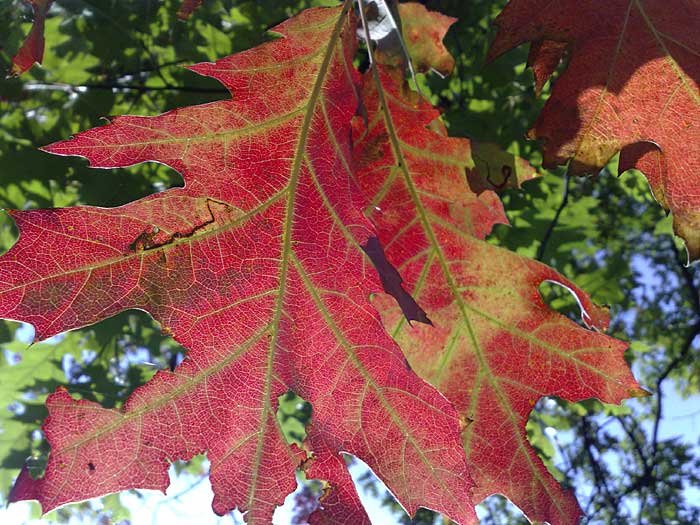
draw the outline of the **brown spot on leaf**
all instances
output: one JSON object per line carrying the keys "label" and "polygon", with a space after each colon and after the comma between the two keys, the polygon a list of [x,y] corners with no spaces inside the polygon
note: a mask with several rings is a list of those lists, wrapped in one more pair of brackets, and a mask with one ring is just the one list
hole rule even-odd
{"label": "brown spot on leaf", "polygon": [[137,236],[137,238],[130,244],[130,249],[135,252],[141,252],[152,248],[157,246],[155,241],[155,237],[161,230],[156,226],[149,226],[147,229]]}
{"label": "brown spot on leaf", "polygon": [[325,481],[323,485],[321,494],[319,497],[319,502],[321,502],[325,500],[332,492],[333,488],[331,484],[329,482]]}
{"label": "brown spot on leaf", "polygon": [[315,458],[313,454],[309,454],[307,457],[302,460],[298,467],[300,471],[306,471],[306,470],[309,465]]}

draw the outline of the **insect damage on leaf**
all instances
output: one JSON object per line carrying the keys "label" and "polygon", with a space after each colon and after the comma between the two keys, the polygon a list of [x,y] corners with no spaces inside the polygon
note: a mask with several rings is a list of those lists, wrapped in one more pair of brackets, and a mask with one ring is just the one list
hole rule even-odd
{"label": "insect damage on leaf", "polygon": [[539,176],[537,170],[524,159],[504,151],[498,144],[486,142],[479,142],[471,141],[471,154],[476,168],[468,170],[467,177],[471,190],[478,194],[486,190],[500,191],[509,188],[520,188],[522,184]]}
{"label": "insect damage on leaf", "polygon": [[[133,251],[138,252],[162,247],[182,239],[188,239],[196,235],[201,235],[225,226],[240,217],[241,213],[233,207],[225,203],[207,198],[196,202],[195,207],[201,209],[197,211],[197,222],[193,225],[188,224],[182,230],[169,232],[156,225],[148,225],[129,246]],[[177,202],[173,202],[168,205],[173,205]],[[189,201],[186,205],[190,205]]]}
{"label": "insect damage on leaf", "polygon": [[[189,353],[173,371],[163,370],[132,394],[121,410],[109,410],[59,389],[46,400],[49,414],[43,429],[52,448],[45,476],[33,481],[24,469],[13,489],[12,500],[38,499],[44,511],[74,501],[134,487],[166,490],[168,461],[208,453],[215,511],[221,515],[236,507],[246,513],[247,524],[269,523],[274,510],[296,486],[294,471],[304,462],[306,473],[328,481],[343,498],[357,498],[340,453],[347,452],[366,460],[412,514],[422,505],[441,511],[463,525],[474,521],[471,484],[460,440],[459,414],[445,398],[406,367],[402,353],[383,328],[368,296],[381,292],[380,281],[362,249],[374,235],[373,226],[361,213],[362,197],[353,179],[350,134],[358,103],[358,75],[352,64],[356,49],[355,23],[349,0],[340,8],[310,9],[274,28],[281,37],[251,50],[190,69],[219,80],[232,92],[233,99],[174,110],[156,117],[125,116],[44,149],[54,154],[85,156],[93,167],[119,167],[147,161],[163,162],[181,173],[186,184],[113,209],[83,207],[12,212],[20,233],[19,241],[0,260],[0,315],[34,324],[38,339],[86,325],[131,307],[148,311]],[[279,396],[293,390],[314,407],[314,422],[307,431],[304,451],[286,442],[275,412]]]}

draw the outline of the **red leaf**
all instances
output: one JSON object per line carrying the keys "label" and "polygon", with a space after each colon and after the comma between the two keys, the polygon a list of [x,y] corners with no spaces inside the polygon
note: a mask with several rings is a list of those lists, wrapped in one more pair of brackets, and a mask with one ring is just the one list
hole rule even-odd
{"label": "red leaf", "polygon": [[472,522],[471,485],[460,440],[458,414],[443,396],[408,370],[400,350],[386,334],[367,296],[381,288],[361,249],[374,232],[360,212],[361,197],[350,177],[350,123],[358,104],[352,60],[355,52],[355,24],[348,21],[349,0],[344,8],[309,10],[273,29],[284,37],[222,60],[191,67],[195,72],[217,78],[233,92],[233,99],[171,111],[156,117],[118,116],[112,123],[45,148],[52,153],[85,156],[94,167],[119,167],[146,161],[159,161],[181,171],[186,185],[113,209],[82,207],[12,213],[21,233],[18,243],[0,260],[0,315],[34,324],[38,339],[94,322],[128,308],[145,309],[190,352],[174,372],[162,371],[130,397],[122,410],[108,410],[59,390],[47,402],[50,414],[43,427],[52,448],[45,477],[35,481],[23,474],[14,488],[13,499],[39,499],[45,511],[66,503],[132,487],[166,489],[168,462],[208,452],[216,513],[222,514],[236,507],[247,512],[248,524],[269,523],[273,510],[295,486],[294,471],[305,455],[286,444],[275,417],[276,399],[290,389],[314,405],[307,445],[314,458],[303,465],[310,474],[326,476],[330,484],[350,491],[347,473],[337,467],[341,451],[363,458],[413,513],[420,504],[436,509],[464,524]]}
{"label": "red leaf", "polygon": [[44,49],[44,25],[47,13],[54,0],[25,0],[25,2],[31,5],[33,11],[34,19],[31,31],[19,51],[12,59],[12,65],[10,73],[13,76],[18,76],[27,71],[36,63],[41,63],[43,59]]}
{"label": "red leaf", "polygon": [[535,92],[539,96],[545,84],[555,72],[563,58],[568,46],[566,42],[560,42],[552,40],[540,40],[532,42],[527,61],[527,66],[532,68],[535,79]]}
{"label": "red leaf", "polygon": [[188,19],[195,10],[200,7],[204,0],[182,0],[182,4],[180,8],[177,13],[178,17],[183,20]]}
{"label": "red leaf", "polygon": [[[571,52],[567,68],[556,82],[551,96],[530,133],[531,138],[543,139],[546,165],[557,165],[573,158],[572,171],[581,173],[602,168],[617,151],[622,150],[620,171],[635,167],[645,172],[658,203],[673,213],[675,232],[686,240],[690,260],[700,258],[700,149],[692,146],[700,143],[700,45],[697,37],[700,32],[700,4],[685,0],[631,2],[627,0],[563,1],[554,3],[547,0],[511,0],[496,21],[499,31],[490,52],[491,59],[527,41],[534,43],[536,49],[530,53],[539,86],[543,85],[566,46]],[[546,41],[547,53],[539,48]]]}
{"label": "red leaf", "polygon": [[[398,4],[398,11],[401,21],[401,29],[404,45],[414,67],[417,72],[426,72],[433,68],[442,75],[447,75],[451,73],[454,67],[454,60],[452,56],[443,44],[443,38],[451,26],[457,19],[434,11],[430,11],[421,4],[412,2]],[[396,66],[403,65],[405,58],[402,49],[384,49],[380,46],[374,54],[380,64]]]}
{"label": "red leaf", "polygon": [[314,462],[306,473],[318,478],[338,480],[325,487],[319,502],[319,508],[312,513],[308,520],[309,525],[371,525],[371,522],[364,509],[356,492],[353,487],[353,483],[342,459],[332,454],[323,454],[324,460]]}
{"label": "red leaf", "polygon": [[468,190],[464,171],[472,167],[467,139],[448,138],[431,130],[439,114],[404,85],[402,76],[385,73],[366,81],[363,99],[368,113],[368,128],[360,118],[355,121],[361,186],[373,200],[368,212],[376,223],[388,260],[396,264],[409,290],[428,313],[435,326],[406,323],[394,301],[384,294],[375,300],[386,325],[401,346],[415,370],[453,401],[469,424],[463,432],[463,443],[475,475],[475,501],[495,493],[505,494],[533,520],[575,525],[581,512],[571,492],[563,490],[549,474],[528,443],[525,430],[528,414],[541,396],[555,395],[573,401],[596,397],[613,404],[631,395],[643,395],[623,360],[624,343],[583,328],[546,307],[537,288],[543,281],[553,281],[569,288],[581,304],[586,325],[604,330],[609,320],[606,311],[593,305],[583,292],[551,268],[482,241],[494,223],[506,221],[497,199],[490,190],[477,195]]}

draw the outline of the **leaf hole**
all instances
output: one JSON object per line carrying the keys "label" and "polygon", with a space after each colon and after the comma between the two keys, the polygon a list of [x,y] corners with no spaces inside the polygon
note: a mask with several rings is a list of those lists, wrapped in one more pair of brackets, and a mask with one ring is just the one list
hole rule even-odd
{"label": "leaf hole", "polygon": [[567,288],[559,284],[549,281],[544,281],[539,285],[538,289],[543,302],[553,310],[565,316],[576,323],[581,326],[585,326],[581,319],[582,309],[573,293]]}
{"label": "leaf hole", "polygon": [[276,416],[288,445],[295,444],[301,448],[307,436],[306,427],[311,422],[312,409],[312,405],[294,392],[290,390],[278,398],[278,407]]}
{"label": "leaf hole", "polygon": [[518,507],[505,497],[499,494],[494,494],[481,501],[476,507],[477,516],[482,523],[495,523],[513,525],[530,525],[530,522]]}

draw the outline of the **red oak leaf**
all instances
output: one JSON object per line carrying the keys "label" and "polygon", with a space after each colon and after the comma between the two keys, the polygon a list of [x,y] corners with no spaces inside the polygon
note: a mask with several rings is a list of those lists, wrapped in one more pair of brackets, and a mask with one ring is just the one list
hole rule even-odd
{"label": "red oak leaf", "polygon": [[[128,488],[166,489],[168,462],[206,452],[210,460],[215,512],[222,514],[236,507],[246,512],[248,524],[269,523],[274,509],[295,486],[294,469],[302,464],[309,474],[325,477],[331,485],[349,490],[350,477],[338,465],[342,451],[364,458],[412,514],[420,504],[441,511],[462,524],[474,522],[470,481],[461,442],[458,413],[440,393],[412,373],[369,302],[369,294],[380,290],[379,280],[360,249],[374,233],[361,211],[362,198],[351,177],[350,123],[358,105],[354,58],[356,29],[347,0],[342,8],[308,10],[273,29],[283,37],[223,60],[193,66],[192,71],[218,79],[233,93],[230,100],[174,110],[156,117],[117,116],[110,124],[45,148],[55,154],[85,156],[94,167],[119,167],[158,160],[179,171],[187,184],[115,209],[87,207],[11,212],[20,230],[19,242],[0,260],[0,315],[34,324],[38,339],[94,322],[128,308],[145,309],[190,352],[174,371],[161,371],[129,398],[122,410],[107,410],[92,402],[75,400],[63,389],[50,396],[44,431],[52,447],[45,476],[34,481],[23,471],[13,490],[12,500],[38,499],[45,512],[62,504]],[[292,389],[314,406],[307,444],[311,459],[286,443],[275,416],[277,397]]]}
{"label": "red oak leaf", "polygon": [[47,13],[54,0],[25,0],[25,2],[31,5],[33,11],[34,19],[31,31],[19,51],[12,59],[12,65],[10,73],[13,76],[18,76],[27,71],[36,63],[42,63],[45,45],[44,38],[44,25]]}
{"label": "red oak leaf", "polygon": [[697,146],[700,141],[700,3],[688,0],[611,0],[577,1],[511,0],[496,21],[499,31],[490,52],[491,59],[527,41],[535,44],[530,56],[539,88],[553,71],[567,48],[570,56],[567,68],[555,83],[551,96],[530,133],[530,137],[544,140],[545,164],[556,165],[572,159],[572,172],[583,173],[600,168],[621,149],[620,170],[637,168],[644,172],[659,203],[672,212],[675,232],[685,239],[690,260],[700,259],[700,150]]}
{"label": "red oak leaf", "polygon": [[571,492],[563,490],[548,472],[527,441],[525,426],[530,411],[541,396],[555,395],[571,401],[595,397],[614,404],[626,397],[643,394],[624,362],[625,343],[583,328],[546,306],[537,288],[545,281],[558,283],[572,291],[581,305],[586,326],[606,329],[608,313],[594,305],[579,288],[545,265],[482,241],[494,223],[506,221],[494,192],[472,193],[466,184],[465,171],[474,167],[469,157],[470,142],[434,132],[438,112],[405,86],[402,75],[383,73],[366,80],[363,98],[369,117],[355,120],[359,183],[372,202],[367,212],[376,223],[388,260],[397,265],[410,292],[429,314],[434,326],[405,323],[391,298],[382,294],[375,300],[387,327],[400,344],[413,369],[452,400],[469,423],[463,433],[463,442],[475,479],[475,501],[495,493],[505,494],[533,520],[575,525],[581,512]]}
{"label": "red oak leaf", "polygon": [[443,44],[443,38],[456,19],[437,12],[427,10],[421,3],[407,2],[398,5],[404,50],[401,45],[391,47],[391,40],[384,47],[381,41],[374,55],[379,63],[395,66],[404,65],[406,52],[409,56],[415,71],[423,73],[433,69],[443,75],[450,74],[454,67],[454,59]]}
{"label": "red oak leaf", "polygon": [[456,22],[455,18],[446,16],[438,12],[429,11],[421,4],[411,2],[398,5],[402,23],[402,31],[405,44],[415,67],[418,72],[426,72],[432,68],[444,75],[451,73],[454,67],[454,59],[444,46],[443,39],[452,24]]}

